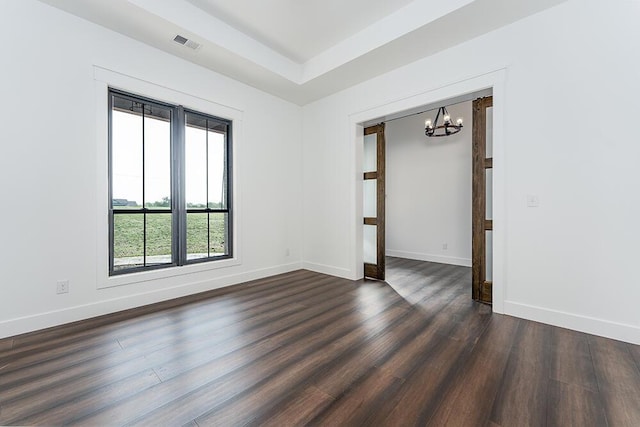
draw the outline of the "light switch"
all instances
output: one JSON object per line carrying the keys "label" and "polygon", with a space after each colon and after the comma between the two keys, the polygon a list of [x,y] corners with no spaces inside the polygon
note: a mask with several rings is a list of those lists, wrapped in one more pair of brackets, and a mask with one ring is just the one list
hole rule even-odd
{"label": "light switch", "polygon": [[527,195],[527,207],[538,207],[539,205],[539,199],[537,195]]}

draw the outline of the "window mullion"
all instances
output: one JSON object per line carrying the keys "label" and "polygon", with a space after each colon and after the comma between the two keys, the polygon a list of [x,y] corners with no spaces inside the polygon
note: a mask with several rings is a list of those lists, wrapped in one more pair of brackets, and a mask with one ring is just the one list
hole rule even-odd
{"label": "window mullion", "polygon": [[[145,104],[143,103],[141,104],[142,130],[142,208],[143,212],[146,206],[146,196],[145,192],[146,188],[145,182],[146,174],[146,167],[145,160],[146,162],[145,149],[146,142],[145,135]],[[146,213],[143,213],[143,261],[143,266],[147,267],[147,218]]]}
{"label": "window mullion", "polygon": [[174,224],[173,233],[174,247],[176,255],[176,261],[178,265],[185,265],[187,256],[187,244],[186,240],[187,230],[187,220],[185,192],[185,144],[186,140],[185,113],[183,107],[179,106],[174,109],[175,120],[172,122],[173,130],[173,139],[172,143],[174,159],[172,163],[174,167],[172,171],[172,175],[174,195],[173,208],[174,206]]}
{"label": "window mullion", "polygon": [[206,215],[207,225],[207,257],[211,257],[211,253],[210,248],[211,248],[210,235],[210,214],[208,210],[209,208],[209,122],[207,118],[205,121],[205,130],[206,152],[206,165],[205,169],[206,175],[206,185],[205,183],[206,191],[206,207],[207,211]]}

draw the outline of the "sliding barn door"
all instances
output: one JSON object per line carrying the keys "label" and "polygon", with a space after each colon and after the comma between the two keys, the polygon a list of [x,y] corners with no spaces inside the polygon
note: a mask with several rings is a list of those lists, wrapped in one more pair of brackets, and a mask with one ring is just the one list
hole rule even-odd
{"label": "sliding barn door", "polygon": [[384,280],[385,276],[385,149],[384,124],[364,128],[363,184],[363,210],[364,222],[363,239],[364,273],[366,277]]}
{"label": "sliding barn door", "polygon": [[492,218],[492,199],[493,177],[492,168],[493,164],[492,153],[493,144],[492,96],[476,99],[473,103],[473,134],[472,207],[472,291],[474,300],[490,304],[492,300],[492,258],[493,240],[492,231],[493,227]]}

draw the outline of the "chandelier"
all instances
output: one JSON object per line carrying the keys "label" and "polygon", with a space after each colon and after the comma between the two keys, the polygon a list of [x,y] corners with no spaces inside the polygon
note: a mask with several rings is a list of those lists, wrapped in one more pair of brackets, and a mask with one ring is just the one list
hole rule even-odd
{"label": "chandelier", "polygon": [[[425,135],[428,137],[440,137],[452,135],[457,133],[463,128],[463,122],[462,118],[458,118],[455,125],[452,123],[451,118],[445,106],[439,108],[434,121],[432,122],[430,118],[425,121]],[[437,124],[442,114],[442,124]]]}

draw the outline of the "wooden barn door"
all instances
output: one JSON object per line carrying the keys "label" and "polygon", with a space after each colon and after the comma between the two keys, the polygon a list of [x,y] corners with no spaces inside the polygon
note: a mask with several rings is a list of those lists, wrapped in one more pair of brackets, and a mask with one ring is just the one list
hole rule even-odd
{"label": "wooden barn door", "polygon": [[492,96],[473,100],[473,113],[472,184],[472,289],[473,299],[485,303],[492,303],[492,262],[493,234],[492,212],[493,164],[492,151],[493,147]]}
{"label": "wooden barn door", "polygon": [[364,221],[363,238],[364,276],[380,280],[385,280],[385,152],[384,123],[364,128],[363,167],[363,211]]}

